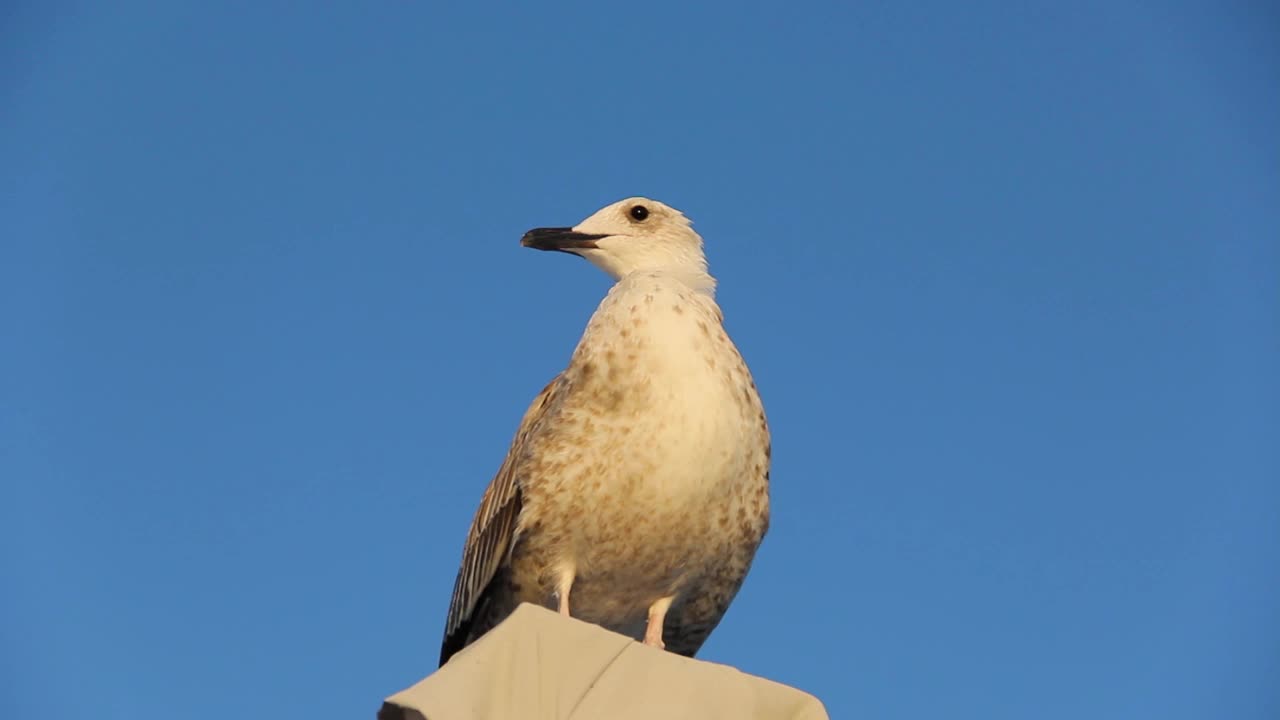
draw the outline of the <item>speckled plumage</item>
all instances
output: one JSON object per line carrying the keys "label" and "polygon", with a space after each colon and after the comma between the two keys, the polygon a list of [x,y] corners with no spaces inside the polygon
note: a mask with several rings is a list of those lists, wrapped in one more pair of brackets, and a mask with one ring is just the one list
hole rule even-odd
{"label": "speckled plumage", "polygon": [[768,525],[770,438],[763,408],[749,371],[723,327],[698,236],[678,211],[645,198],[632,198],[604,208],[575,228],[530,231],[524,244],[580,254],[618,279],[591,319],[566,369],[538,395],[522,420],[505,461],[486,492],[469,531],[445,629],[440,664],[505,618],[521,602],[537,603],[688,656],[694,655],[720,620],[745,577]]}

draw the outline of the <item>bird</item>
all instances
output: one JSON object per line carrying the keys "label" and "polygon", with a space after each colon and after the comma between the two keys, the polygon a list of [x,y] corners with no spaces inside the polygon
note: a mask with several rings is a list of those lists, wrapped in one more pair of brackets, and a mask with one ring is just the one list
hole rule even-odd
{"label": "bird", "polygon": [[533,603],[680,655],[693,657],[720,621],[742,585],[769,525],[770,430],[756,384],[739,351],[727,335],[700,236],[682,212],[646,197],[631,197],[603,207],[575,226],[536,228],[522,235],[523,247],[581,256],[616,281],[590,318],[566,368],[538,393],[521,420],[507,454],[485,492],[467,534],[445,624],[439,666],[504,620],[521,603]]}

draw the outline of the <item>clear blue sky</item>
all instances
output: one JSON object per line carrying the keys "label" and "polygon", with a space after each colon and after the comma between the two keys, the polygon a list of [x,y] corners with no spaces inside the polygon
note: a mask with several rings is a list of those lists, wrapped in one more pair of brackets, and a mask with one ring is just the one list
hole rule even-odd
{"label": "clear blue sky", "polygon": [[773,526],[742,593],[701,656],[814,692],[838,718],[1278,718],[1280,713],[1280,11],[1263,2],[1082,3],[626,4],[509,7],[436,3],[5,3],[0,25],[0,717],[195,717],[371,717],[382,698],[432,671],[465,528],[529,400],[562,366],[609,280],[583,261],[519,248],[528,227],[573,224],[607,202],[642,193],[685,210],[705,237],[730,331],[756,373],[774,431]]}

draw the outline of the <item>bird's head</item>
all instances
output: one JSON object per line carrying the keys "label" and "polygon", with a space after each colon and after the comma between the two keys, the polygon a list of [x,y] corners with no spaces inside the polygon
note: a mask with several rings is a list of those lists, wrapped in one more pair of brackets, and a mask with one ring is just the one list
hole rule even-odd
{"label": "bird's head", "polygon": [[635,272],[650,271],[668,272],[681,278],[697,289],[711,291],[715,282],[708,273],[701,237],[692,229],[690,221],[679,211],[660,202],[641,197],[632,197],[604,207],[574,227],[537,228],[526,233],[521,240],[526,247],[572,253],[585,258],[617,280]]}

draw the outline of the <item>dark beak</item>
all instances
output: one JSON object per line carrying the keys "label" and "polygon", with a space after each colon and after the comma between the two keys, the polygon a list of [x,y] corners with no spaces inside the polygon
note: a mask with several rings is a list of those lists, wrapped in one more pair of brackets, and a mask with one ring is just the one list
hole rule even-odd
{"label": "dark beak", "polygon": [[540,250],[570,252],[577,249],[592,248],[598,247],[595,241],[608,235],[578,233],[571,228],[538,228],[529,231],[523,236],[521,242],[523,246]]}

